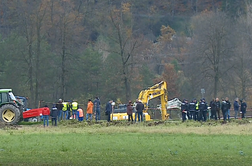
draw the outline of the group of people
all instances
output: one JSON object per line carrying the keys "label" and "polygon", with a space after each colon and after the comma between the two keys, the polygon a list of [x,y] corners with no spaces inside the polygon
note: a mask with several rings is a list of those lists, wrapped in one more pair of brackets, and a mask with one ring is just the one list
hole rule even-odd
{"label": "group of people", "polygon": [[[210,103],[208,107],[208,105],[204,98],[202,98],[199,102],[195,99],[194,99],[189,103],[187,99],[184,99],[181,105],[182,121],[184,121],[188,119],[190,120],[201,121],[206,121],[207,119],[207,113],[210,112],[210,119],[221,120],[220,111],[222,111],[223,120],[225,121],[230,119],[230,112],[231,104],[228,97],[227,96],[224,100],[224,97],[220,103],[219,98],[214,98]],[[234,118],[237,119],[238,117],[239,109],[241,113],[241,118],[245,118],[246,108],[247,110],[247,105],[244,99],[240,100],[240,104],[238,98],[236,98],[233,104],[235,114]]]}
{"label": "group of people", "polygon": [[[52,106],[51,111],[46,104],[42,112],[43,117],[44,121],[44,126],[45,126],[47,122],[47,127],[48,125],[49,116],[51,116],[52,125],[53,125],[57,126],[57,121],[72,119],[76,119],[80,121],[83,121],[84,119],[84,114],[83,110],[79,105],[77,101],[75,99],[73,102],[69,101],[64,102],[62,99],[58,99],[60,100],[55,104]],[[88,100],[86,112],[86,120],[90,119],[91,121],[92,119],[93,112],[95,112],[95,117],[96,121],[99,120],[100,120],[100,100],[97,96],[93,102],[92,101],[91,99]]]}
{"label": "group of people", "polygon": [[[78,102],[74,100],[73,102],[69,101],[65,102],[61,99],[59,99],[59,101],[55,104],[54,104],[50,111],[47,105],[46,107],[45,105],[44,110],[42,113],[44,120],[44,126],[45,126],[47,122],[47,127],[48,125],[49,116],[51,116],[52,125],[53,125],[57,126],[57,122],[62,121],[60,120],[76,119],[80,121],[83,121],[84,117],[84,113],[82,108],[80,107],[79,106]],[[86,120],[92,120],[92,117],[94,111],[95,113],[95,119],[96,121],[100,120],[101,115],[100,106],[100,100],[97,96],[93,102],[91,99],[88,100],[86,112]],[[144,104],[140,101],[142,100],[138,100],[137,99],[135,109],[136,109],[135,118],[135,122],[138,118],[138,122],[143,121],[143,116]],[[111,100],[106,104],[105,113],[107,116],[107,121],[110,122],[111,120],[111,116],[113,105],[112,106],[113,100]],[[128,120],[134,121],[133,120],[133,113],[134,107],[131,101],[128,102],[127,108]]]}
{"label": "group of people", "polygon": [[[135,105],[136,103],[135,108],[135,122],[136,122],[138,118],[138,122],[142,122],[143,120],[143,115],[144,105],[141,100],[138,100],[137,98]],[[132,101],[129,101],[127,105],[127,109],[128,121],[132,121],[133,123],[133,115],[134,105],[133,107]]]}
{"label": "group of people", "polygon": [[[137,98],[135,105],[136,103],[135,107],[136,111],[135,112],[135,123],[138,119],[138,122],[142,122],[143,120],[143,115],[144,105],[141,100],[138,100]],[[132,121],[133,123],[133,114],[134,106],[132,102],[133,101],[129,101],[127,105],[127,109],[128,121]],[[107,121],[110,122],[111,120],[111,116],[113,105],[112,107],[113,100],[110,100],[106,105],[105,113],[107,116]]]}

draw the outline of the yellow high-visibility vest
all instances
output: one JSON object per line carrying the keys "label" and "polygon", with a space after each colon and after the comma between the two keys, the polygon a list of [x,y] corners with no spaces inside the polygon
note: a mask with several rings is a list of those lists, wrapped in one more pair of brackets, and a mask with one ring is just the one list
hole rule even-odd
{"label": "yellow high-visibility vest", "polygon": [[77,110],[78,108],[78,103],[77,102],[73,102],[72,104],[72,108],[73,110]]}
{"label": "yellow high-visibility vest", "polygon": [[61,110],[66,111],[67,109],[67,107],[68,103],[66,102],[61,103],[63,104],[63,109]]}
{"label": "yellow high-visibility vest", "polygon": [[196,110],[200,109],[199,108],[199,102],[197,102],[196,105]]}

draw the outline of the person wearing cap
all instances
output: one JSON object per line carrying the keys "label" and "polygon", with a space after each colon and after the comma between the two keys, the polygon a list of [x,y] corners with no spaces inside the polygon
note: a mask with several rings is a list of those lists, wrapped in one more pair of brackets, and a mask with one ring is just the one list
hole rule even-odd
{"label": "person wearing cap", "polygon": [[133,109],[132,103],[133,102],[129,101],[127,107],[127,108],[128,121],[130,121],[130,118],[133,123],[133,115],[132,117]]}
{"label": "person wearing cap", "polygon": [[136,110],[138,114],[138,122],[142,122],[143,120],[143,115],[144,105],[141,100],[138,100],[138,102],[136,106]]}
{"label": "person wearing cap", "polygon": [[62,118],[62,111],[63,107],[64,107],[62,103],[62,99],[59,99],[58,104],[57,102],[56,107],[58,111],[58,120],[59,122]]}
{"label": "person wearing cap", "polygon": [[199,111],[200,116],[199,114],[199,119],[197,120],[202,121],[200,120],[206,121],[207,119],[207,110],[208,106],[206,102],[205,103],[205,98],[202,98],[199,104],[199,108],[200,112]]}
{"label": "person wearing cap", "polygon": [[188,111],[189,113],[189,107],[187,99],[186,100],[185,98],[181,104],[181,108],[182,118],[182,122],[186,121],[186,116]]}

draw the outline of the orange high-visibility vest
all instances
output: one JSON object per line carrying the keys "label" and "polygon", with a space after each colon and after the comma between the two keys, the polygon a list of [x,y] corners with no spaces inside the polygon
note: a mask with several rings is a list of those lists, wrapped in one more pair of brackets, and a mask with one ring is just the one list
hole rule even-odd
{"label": "orange high-visibility vest", "polygon": [[84,115],[83,114],[83,110],[81,109],[76,110],[79,112],[79,117],[83,117]]}

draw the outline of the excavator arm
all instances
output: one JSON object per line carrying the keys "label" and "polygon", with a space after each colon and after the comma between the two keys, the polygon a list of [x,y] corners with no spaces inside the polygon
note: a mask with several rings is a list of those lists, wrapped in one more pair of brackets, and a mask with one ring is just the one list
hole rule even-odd
{"label": "excavator arm", "polygon": [[162,116],[162,120],[166,120],[169,116],[169,114],[167,114],[166,105],[168,101],[167,88],[167,83],[165,81],[161,81],[161,82],[152,86],[145,90],[143,90],[139,93],[138,100],[141,100],[145,107],[145,113],[148,109],[148,104],[149,100],[159,97],[160,97],[161,101],[161,108]]}

